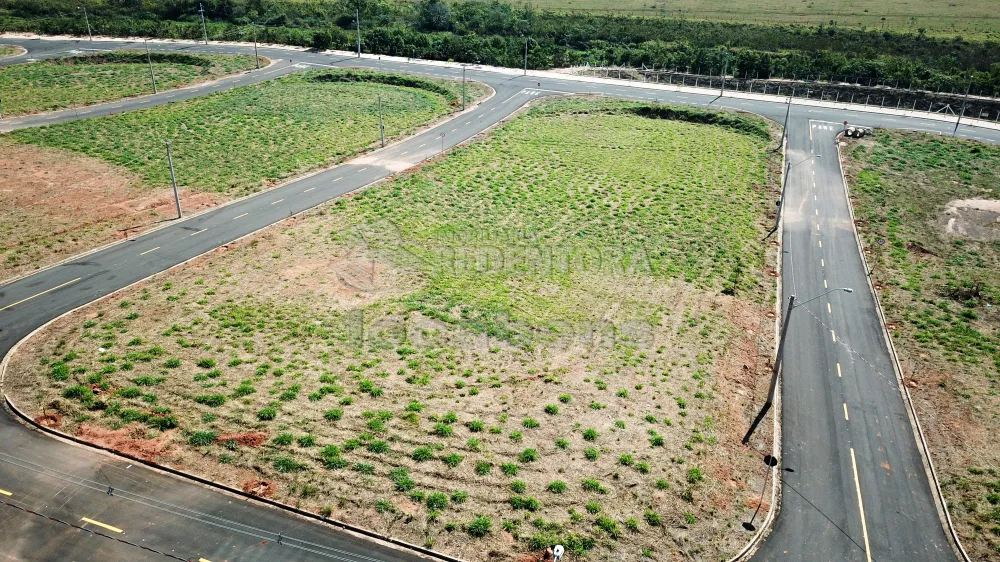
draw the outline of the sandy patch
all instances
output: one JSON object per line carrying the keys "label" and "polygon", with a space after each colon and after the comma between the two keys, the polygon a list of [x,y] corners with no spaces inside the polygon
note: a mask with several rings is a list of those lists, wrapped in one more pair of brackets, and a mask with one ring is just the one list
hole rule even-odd
{"label": "sandy patch", "polygon": [[131,424],[116,430],[112,430],[102,427],[87,425],[80,425],[77,429],[77,437],[97,445],[101,446],[148,461],[155,461],[168,452],[173,432],[165,432],[152,439],[146,438],[146,428],[139,424]]}
{"label": "sandy patch", "polygon": [[944,212],[945,216],[944,230],[949,235],[978,240],[1000,240],[1000,200],[972,199],[954,200],[948,203]]}

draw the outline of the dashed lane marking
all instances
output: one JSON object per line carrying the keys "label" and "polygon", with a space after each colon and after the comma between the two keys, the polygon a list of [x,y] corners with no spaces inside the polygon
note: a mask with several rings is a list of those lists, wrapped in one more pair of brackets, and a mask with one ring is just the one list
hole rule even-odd
{"label": "dashed lane marking", "polygon": [[63,287],[76,282],[82,278],[77,278],[72,280],[41,292],[6,306],[0,308],[0,312],[1,311],[11,308],[17,305],[25,302]]}
{"label": "dashed lane marking", "polygon": [[846,422],[847,421],[849,421],[849,418],[848,411],[846,403],[844,403],[843,406],[844,414]]}
{"label": "dashed lane marking", "polygon": [[838,362],[836,365],[838,377],[842,377],[841,365]]}
{"label": "dashed lane marking", "polygon": [[156,247],[146,251],[139,254],[141,256],[152,252],[156,250],[160,249],[160,247]]}
{"label": "dashed lane marking", "polygon": [[124,531],[121,529],[113,526],[91,519],[85,517],[80,520],[88,523],[104,528],[110,531],[118,533],[122,533]]}
{"label": "dashed lane marking", "polygon": [[307,189],[302,192],[304,193],[309,192],[314,190],[316,188],[314,187]]}
{"label": "dashed lane marking", "polygon": [[11,496],[12,496],[12,493],[8,491],[1,489],[0,490],[0,495]]}
{"label": "dashed lane marking", "polygon": [[201,230],[200,230],[191,234],[190,236],[193,236],[199,234],[209,229],[206,228]]}
{"label": "dashed lane marking", "polygon": [[234,220],[247,216],[250,213],[245,213],[238,216],[234,217],[233,221]]}
{"label": "dashed lane marking", "polygon": [[269,205],[274,205],[279,203],[283,201],[284,201],[284,199],[280,199],[278,200],[273,202]]}

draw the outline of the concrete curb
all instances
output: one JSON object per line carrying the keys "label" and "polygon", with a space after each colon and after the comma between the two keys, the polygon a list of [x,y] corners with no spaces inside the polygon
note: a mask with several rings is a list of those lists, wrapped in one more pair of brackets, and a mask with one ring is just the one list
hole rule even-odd
{"label": "concrete curb", "polygon": [[[866,275],[867,284],[875,303],[880,326],[890,354],[900,393],[904,396],[907,407],[908,417],[914,430],[914,435],[924,463],[924,467],[934,487],[939,515],[943,520],[949,536],[953,542],[952,546],[961,556],[963,562],[972,562],[964,548],[954,527],[931,456],[929,446],[922,430],[912,398],[903,379],[903,373],[897,352],[888,329],[881,301],[869,275]],[[850,191],[844,170],[840,141],[841,135],[836,135],[838,159],[853,230],[863,266],[866,271],[870,271],[862,240],[859,233],[850,196]]]}

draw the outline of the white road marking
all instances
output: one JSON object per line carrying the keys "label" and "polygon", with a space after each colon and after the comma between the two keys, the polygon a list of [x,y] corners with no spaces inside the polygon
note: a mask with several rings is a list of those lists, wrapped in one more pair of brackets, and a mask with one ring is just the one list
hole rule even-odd
{"label": "white road marking", "polygon": [[821,267],[825,267],[825,261],[822,257],[821,260]]}
{"label": "white road marking", "polygon": [[847,421],[849,421],[849,418],[848,411],[846,403],[844,403],[843,406],[844,414],[846,422]]}
{"label": "white road marking", "polygon": [[838,362],[836,365],[838,376],[838,377],[842,377],[841,365]]}
{"label": "white road marking", "polygon": [[280,199],[278,200],[273,202],[269,205],[273,205],[281,202],[285,199]]}
{"label": "white road marking", "polygon": [[819,248],[822,248],[822,241],[820,240],[819,242],[818,240]]}
{"label": "white road marking", "polygon": [[828,301],[827,305],[828,309],[828,313],[831,313],[832,315],[832,310],[831,305]]}
{"label": "white road marking", "polygon": [[205,231],[209,229],[206,228],[201,230],[200,230],[191,234],[190,236],[193,236]]}
{"label": "white road marking", "polygon": [[836,342],[836,338],[835,331],[833,330],[831,330],[831,334],[832,340],[835,344]]}
{"label": "white road marking", "polygon": [[316,188],[314,187],[312,188],[310,188],[303,191],[303,193],[309,192],[314,190]]}
{"label": "white road marking", "polygon": [[248,215],[250,213],[245,213],[238,216],[233,219],[234,220],[241,218]]}
{"label": "white road marking", "polygon": [[146,251],[139,254],[141,256],[147,254],[156,250],[160,249],[160,247],[156,247]]}
{"label": "white road marking", "polygon": [[828,288],[827,284],[827,280],[824,279],[824,289]]}
{"label": "white road marking", "polygon": [[339,177],[332,180],[331,183],[334,183],[343,179],[343,177]]}

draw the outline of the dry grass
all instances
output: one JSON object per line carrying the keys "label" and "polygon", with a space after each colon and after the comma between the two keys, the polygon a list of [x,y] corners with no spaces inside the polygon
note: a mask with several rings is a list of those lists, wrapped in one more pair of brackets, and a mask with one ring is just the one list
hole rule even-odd
{"label": "dry grass", "polygon": [[[598,557],[637,561],[646,552],[663,561],[681,556],[716,559],[737,549],[747,537],[739,526],[762,486],[759,457],[737,444],[764,382],[773,338],[773,284],[761,265],[748,267],[736,297],[721,294],[722,281],[702,275],[692,279],[588,267],[533,275],[512,265],[509,270],[476,271],[487,264],[468,257],[462,270],[439,271],[432,253],[484,247],[523,248],[524,239],[499,223],[461,239],[456,231],[427,239],[409,225],[395,240],[378,217],[401,212],[411,224],[424,204],[423,227],[450,221],[470,201],[460,186],[491,184],[476,168],[457,175],[464,158],[474,158],[487,170],[497,159],[533,168],[501,149],[523,134],[543,140],[556,131],[572,131],[562,116],[540,112],[514,121],[512,127],[421,171],[279,226],[60,320],[13,358],[8,382],[17,402],[31,410],[62,414],[63,431],[78,432],[144,422],[149,440],[168,438],[172,444],[159,460],[247,489],[260,489],[281,500],[472,560],[510,560],[555,540]],[[671,130],[721,136],[731,148],[763,159],[742,170],[765,182],[746,193],[733,188],[734,205],[765,206],[774,178],[754,175],[766,156],[734,132],[668,121],[641,123],[669,137]],[[531,314],[504,309],[475,290],[460,294],[450,307],[427,300],[431,288],[491,287],[497,273],[507,275],[509,291]],[[619,116],[603,121],[593,114],[585,128],[604,127],[611,136],[641,124]],[[405,185],[414,205],[386,206],[379,201]],[[74,384],[87,384],[95,394],[90,410],[70,391]],[[469,539],[479,515],[493,523],[484,537]],[[713,169],[702,180],[729,184],[733,173]],[[254,448],[241,434],[266,431],[269,442]],[[609,181],[602,189],[617,190],[627,202],[629,189]],[[608,164],[598,157],[580,177]],[[156,430],[166,418],[180,429]],[[562,307],[574,302],[582,305],[574,315]],[[210,405],[215,394],[224,396],[224,405]],[[568,155],[551,145],[555,160]],[[767,227],[762,214],[753,230]],[[538,316],[548,301],[550,316]]]}

